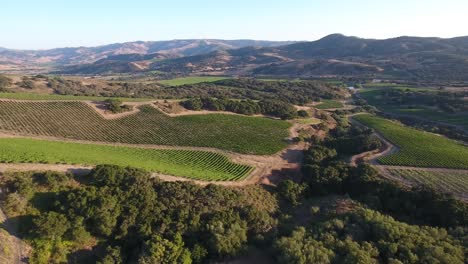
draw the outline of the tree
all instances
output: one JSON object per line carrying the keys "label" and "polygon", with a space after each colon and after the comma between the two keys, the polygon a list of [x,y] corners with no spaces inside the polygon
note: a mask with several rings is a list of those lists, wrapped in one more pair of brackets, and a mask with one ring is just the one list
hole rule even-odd
{"label": "tree", "polygon": [[37,179],[40,184],[44,185],[53,190],[57,190],[61,185],[61,184],[69,179],[67,175],[62,173],[56,172],[46,171],[48,172],[37,174],[36,177]]}
{"label": "tree", "polygon": [[278,185],[278,193],[281,197],[287,201],[288,201],[294,206],[298,205],[302,199],[303,194],[307,187],[305,184],[299,184],[294,182],[290,180],[285,180],[287,181],[280,182]]}
{"label": "tree", "polygon": [[186,100],[181,102],[181,105],[187,109],[192,110],[198,111],[202,110],[203,104],[201,99],[199,98],[191,98],[193,99]]}
{"label": "tree", "polygon": [[102,260],[97,263],[100,264],[122,264],[123,262],[122,257],[121,248],[117,246],[113,247],[112,246],[108,246],[105,251],[105,255]]}
{"label": "tree", "polygon": [[105,100],[107,107],[112,113],[118,113],[122,112],[125,108],[124,109],[123,103],[121,99],[114,98],[110,98],[110,99]]}
{"label": "tree", "polygon": [[3,75],[0,75],[0,91],[6,91],[4,90],[13,84],[13,83],[11,79]]}
{"label": "tree", "polygon": [[165,264],[188,264],[192,263],[190,252],[185,248],[182,238],[180,234],[176,234],[173,240],[165,239],[158,235],[153,236],[150,240],[145,243],[143,252],[139,258],[138,261],[139,264],[152,264],[156,263]]}
{"label": "tree", "polygon": [[34,81],[33,81],[27,77],[23,77],[21,82],[17,84],[20,86],[20,87],[28,89],[33,89],[35,88],[35,84]]}
{"label": "tree", "polygon": [[299,110],[297,113],[298,116],[304,118],[309,117],[309,113],[307,111],[303,110]]}
{"label": "tree", "polygon": [[225,212],[217,212],[213,213],[208,221],[204,232],[207,236],[206,242],[209,250],[215,255],[223,257],[232,257],[237,255],[245,248],[245,244],[247,241],[247,225],[245,221],[241,219],[238,213],[231,211]]}
{"label": "tree", "polygon": [[45,213],[41,214],[40,216],[33,220],[35,227],[35,231],[40,237],[47,238],[52,240],[61,238],[67,232],[70,227],[70,223],[65,215],[61,214],[52,211]]}
{"label": "tree", "polygon": [[260,110],[263,114],[275,116],[279,117],[284,120],[291,119],[293,119],[297,117],[297,112],[293,105],[290,104],[285,102],[274,100],[263,100],[258,103],[260,108]]}
{"label": "tree", "polygon": [[305,151],[304,162],[306,164],[321,164],[323,165],[335,157],[336,157],[337,153],[335,149],[331,149],[324,146],[318,145],[320,146],[314,146]]}
{"label": "tree", "polygon": [[306,231],[304,227],[300,227],[294,231],[290,237],[282,237],[275,243],[275,247],[279,253],[279,259],[278,259],[280,263],[288,264],[293,263],[297,264],[320,263],[322,264],[331,263],[333,258],[335,254],[331,249],[325,247],[322,242],[313,239],[307,236]]}

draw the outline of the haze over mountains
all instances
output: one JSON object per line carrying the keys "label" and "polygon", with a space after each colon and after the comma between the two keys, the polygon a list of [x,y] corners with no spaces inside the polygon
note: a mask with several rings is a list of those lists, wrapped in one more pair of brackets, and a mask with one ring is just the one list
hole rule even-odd
{"label": "haze over mountains", "polygon": [[333,75],[383,77],[401,78],[406,79],[468,81],[468,36],[448,39],[412,37],[403,37],[381,40],[359,38],[333,34],[316,41],[308,42],[277,42],[246,40],[227,41],[223,40],[183,40],[152,42],[135,42],[110,45],[92,48],[68,48],[43,51],[20,51],[6,50],[0,51],[0,64],[16,63],[17,65],[51,63],[55,72],[67,74],[105,74],[156,71],[177,73],[183,75],[199,74],[208,75],[227,75],[301,77],[312,77]]}
{"label": "haze over mountains", "polygon": [[158,53],[162,56],[170,58],[203,54],[218,50],[235,49],[250,46],[268,47],[284,45],[294,43],[290,41],[277,41],[237,40],[196,39],[189,39],[187,40],[149,41],[142,41],[112,44],[94,47],[82,47],[60,48],[45,50],[21,50],[7,49],[0,47],[0,64],[20,64],[39,65],[49,63],[62,66],[65,65],[91,63],[110,56],[128,54],[138,54],[142,55],[149,54]]}
{"label": "haze over mountains", "polygon": [[305,42],[277,47],[261,48],[244,48],[235,50],[219,51],[208,54],[162,61],[157,62],[151,65],[151,69],[163,71],[186,71],[183,73],[210,74],[223,73],[228,74],[284,76],[297,77],[308,77],[329,75],[390,76],[398,78],[468,80],[468,37],[464,37],[449,39],[411,37],[402,37],[383,40],[363,39],[335,34],[313,42]]}

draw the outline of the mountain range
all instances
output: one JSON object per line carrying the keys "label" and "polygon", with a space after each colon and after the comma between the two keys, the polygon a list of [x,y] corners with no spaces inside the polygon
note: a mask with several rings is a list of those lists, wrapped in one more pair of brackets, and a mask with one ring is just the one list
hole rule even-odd
{"label": "mountain range", "polygon": [[379,40],[345,36],[340,34],[332,34],[316,41],[306,42],[275,42],[244,40],[231,41],[219,40],[183,40],[160,42],[138,42],[110,45],[93,48],[70,48],[45,51],[16,51],[6,50],[0,51],[0,62],[12,62],[15,58],[21,63],[54,61],[56,72],[67,74],[99,74],[144,72],[151,71],[168,72],[184,75],[230,75],[253,76],[302,77],[333,76],[359,76],[381,78],[392,78],[433,81],[468,81],[468,37],[461,37],[446,39],[439,38],[403,37]]}
{"label": "mountain range", "polygon": [[[0,64],[22,65],[35,66],[51,65],[56,66],[76,65],[80,64],[93,63],[102,59],[114,56],[132,54],[144,55],[156,53],[166,58],[175,58],[185,56],[190,56],[208,53],[219,50],[235,49],[249,46],[270,47],[284,45],[294,43],[290,41],[268,41],[246,40],[227,40],[205,39],[191,39],[187,40],[151,41],[146,42],[142,41],[112,44],[95,47],[85,47],[59,48],[47,50],[19,50],[0,48]],[[121,58],[129,59],[129,57],[122,56]]]}
{"label": "mountain range", "polygon": [[152,64],[149,69],[163,71],[180,71],[184,74],[213,74],[305,77],[345,75],[354,76],[385,77],[420,80],[443,80],[468,81],[468,37],[463,37],[448,39],[435,38],[403,37],[381,40],[357,38],[334,34],[313,42],[304,42],[276,47],[268,47],[260,48],[248,47],[234,50],[218,51],[207,54],[159,61]]}

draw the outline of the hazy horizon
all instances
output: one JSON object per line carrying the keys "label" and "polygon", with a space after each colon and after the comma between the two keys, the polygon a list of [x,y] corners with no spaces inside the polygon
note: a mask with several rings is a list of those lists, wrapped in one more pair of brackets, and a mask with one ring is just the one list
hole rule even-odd
{"label": "hazy horizon", "polygon": [[263,0],[251,1],[243,0],[226,3],[210,0],[193,1],[182,0],[167,2],[137,0],[130,2],[105,0],[97,2],[86,0],[75,2],[55,0],[34,1],[30,0],[3,3],[3,8],[6,12],[2,15],[0,47],[11,49],[47,49],[69,47],[90,47],[118,43],[140,41],[159,41],[179,39],[248,39],[278,41],[313,41],[330,34],[339,33],[363,38],[382,39],[405,36],[449,38],[468,35],[462,25],[468,24],[468,17],[464,14],[468,7],[468,2],[460,0],[448,0],[443,2],[435,0],[394,1],[390,2],[384,1],[358,0],[351,3],[337,0],[325,1],[316,1],[294,0],[279,3]]}
{"label": "hazy horizon", "polygon": [[461,37],[468,37],[468,35],[463,35],[450,37],[428,36],[413,36],[405,35],[397,36],[386,38],[370,38],[359,36],[355,36],[347,35],[340,33],[331,33],[320,37],[316,39],[306,40],[308,39],[290,39],[280,40],[258,39],[253,39],[243,38],[231,39],[209,38],[182,38],[172,39],[150,40],[132,40],[120,42],[105,43],[94,45],[69,46],[60,46],[48,48],[26,49],[20,49],[2,46],[0,48],[3,48],[11,50],[48,50],[52,49],[73,48],[90,48],[110,45],[117,44],[129,43],[142,42],[158,42],[173,41],[196,40],[222,40],[229,41],[246,40],[261,41],[284,42],[306,42],[319,40],[330,35],[340,34],[349,37],[356,37],[364,39],[372,39],[381,40],[402,37],[411,37],[432,38],[436,38],[447,39]]}

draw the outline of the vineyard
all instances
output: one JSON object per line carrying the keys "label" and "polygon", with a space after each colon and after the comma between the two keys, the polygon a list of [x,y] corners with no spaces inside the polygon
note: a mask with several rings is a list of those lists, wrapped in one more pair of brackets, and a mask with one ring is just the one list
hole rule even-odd
{"label": "vineyard", "polygon": [[145,144],[183,146],[210,147],[242,153],[257,154],[273,154],[288,146],[284,139],[288,137],[290,124],[288,122],[264,118],[217,114],[173,117],[168,116],[148,105],[141,106],[138,113],[117,119],[109,120],[103,118],[88,105],[80,102],[24,102],[0,101],[0,130],[28,135],[45,136],[89,141],[112,142],[135,144]]}
{"label": "vineyard", "polygon": [[367,114],[352,117],[356,120],[378,131],[388,140],[395,144],[399,149],[397,153],[382,157],[378,159],[382,164],[395,165],[425,167],[458,168],[463,169],[468,168],[468,147],[465,146],[453,140],[443,137],[439,135],[417,130],[383,118]]}
{"label": "vineyard", "polygon": [[389,100],[384,94],[387,88],[389,88],[410,91],[423,91],[430,92],[435,90],[428,88],[420,88],[401,86],[383,86],[380,88],[370,88],[362,89],[358,94],[371,105],[375,106],[381,111],[407,116],[430,121],[445,123],[462,126],[468,129],[468,115],[466,112],[452,113],[448,113],[434,107],[422,105],[403,105],[400,103]]}
{"label": "vineyard", "polygon": [[468,171],[465,172],[461,171],[436,171],[409,169],[387,169],[393,176],[421,185],[429,186],[444,192],[452,193],[458,196],[466,196],[468,188]]}
{"label": "vineyard", "polygon": [[38,100],[51,101],[55,100],[62,101],[103,101],[107,99],[113,98],[117,98],[127,102],[134,102],[149,101],[153,99],[149,98],[127,98],[113,97],[91,96],[86,96],[64,95],[53,94],[31,93],[18,93],[4,92],[0,92],[0,98],[3,99],[27,100]]}
{"label": "vineyard", "polygon": [[150,171],[177,176],[181,176],[194,179],[214,181],[221,180],[238,180],[244,178],[252,171],[252,167],[231,162],[226,156],[217,153],[205,151],[180,150],[139,148],[129,147],[74,143],[50,141],[21,138],[0,138],[0,163],[33,163],[56,164],[76,164],[85,165],[110,164],[140,168]]}

